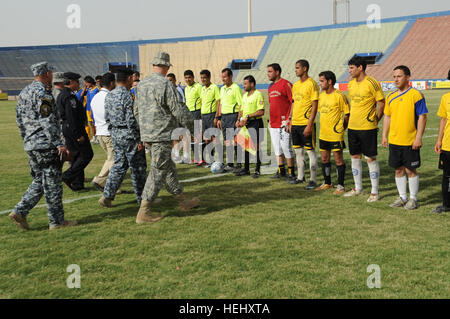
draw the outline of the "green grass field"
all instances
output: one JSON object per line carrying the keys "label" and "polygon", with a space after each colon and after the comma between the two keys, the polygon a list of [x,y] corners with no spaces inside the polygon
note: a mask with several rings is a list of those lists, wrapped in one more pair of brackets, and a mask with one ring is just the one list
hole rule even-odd
{"label": "green grass field", "polygon": [[[419,209],[412,211],[388,207],[397,195],[393,170],[387,166],[387,150],[379,148],[381,172],[380,187],[381,201],[369,205],[365,197],[351,198],[335,197],[330,190],[322,193],[304,190],[304,185],[291,185],[262,176],[258,181],[248,177],[238,178],[230,175],[184,183],[186,195],[200,197],[201,207],[186,214],[181,212],[173,199],[165,190],[160,193],[162,202],[154,206],[154,212],[167,216],[160,222],[148,225],[135,225],[137,208],[129,176],[121,188],[130,192],[117,196],[112,209],[100,208],[97,202],[100,194],[92,188],[83,193],[74,193],[64,185],[64,200],[90,196],[64,205],[66,218],[79,220],[80,226],[49,232],[45,206],[33,209],[28,219],[32,231],[21,231],[3,213],[0,217],[0,298],[450,298],[449,214],[431,215],[430,210],[440,202],[441,171],[437,169],[438,157],[433,151],[439,119],[436,114],[440,98],[446,91],[425,91],[430,112],[421,155]],[[0,212],[13,208],[31,181],[27,160],[15,121],[15,102],[0,102],[0,169]],[[365,283],[369,274],[366,270],[369,264],[378,264],[381,270],[381,289],[369,289]],[[69,289],[66,285],[69,264],[78,264],[81,269],[81,289]],[[90,179],[99,171],[104,160],[104,154],[98,145],[93,145],[96,156],[86,170],[86,178]],[[178,165],[180,180],[209,175],[209,169]],[[364,188],[369,191],[368,169],[364,163]],[[354,184],[349,168],[346,180],[347,189]],[[344,153],[348,169],[350,165],[349,153]],[[336,177],[333,163],[333,183]],[[323,182],[320,174],[317,182]]]}

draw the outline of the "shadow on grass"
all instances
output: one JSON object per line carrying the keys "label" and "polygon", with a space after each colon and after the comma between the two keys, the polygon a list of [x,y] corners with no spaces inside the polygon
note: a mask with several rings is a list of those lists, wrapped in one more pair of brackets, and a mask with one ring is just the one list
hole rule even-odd
{"label": "shadow on grass", "polygon": [[[318,192],[304,190],[304,184],[297,185],[293,186],[288,184],[283,180],[277,181],[270,180],[269,177],[262,177],[255,181],[250,177],[231,177],[235,180],[225,179],[220,179],[227,184],[216,185],[213,190],[209,185],[201,190],[194,193],[185,190],[185,194],[187,198],[199,197],[200,201],[200,206],[185,213],[179,209],[178,204],[172,196],[160,196],[163,202],[153,205],[151,211],[157,215],[165,215],[166,218],[175,217],[186,217],[200,215],[204,215],[227,209],[231,209],[244,205],[261,204],[275,200],[281,200],[298,199],[305,196],[312,197],[321,194]],[[136,216],[139,208],[137,204],[130,206],[136,201],[130,201],[118,205],[110,209],[100,208],[99,206],[100,214],[88,216],[79,220],[79,224],[89,224],[101,222],[105,219],[118,219]],[[116,207],[120,205],[125,207],[119,209]],[[271,189],[264,189],[268,187]]]}

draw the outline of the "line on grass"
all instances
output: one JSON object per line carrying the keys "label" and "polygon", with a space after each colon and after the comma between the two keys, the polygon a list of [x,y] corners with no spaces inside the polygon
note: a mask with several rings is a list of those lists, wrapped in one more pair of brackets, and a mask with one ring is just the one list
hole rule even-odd
{"label": "line on grass", "polygon": [[[194,182],[200,180],[210,179],[219,177],[227,175],[229,175],[229,173],[226,173],[222,174],[216,174],[193,178],[189,179],[181,180],[180,183],[185,183]],[[94,194],[96,195],[91,195],[73,198],[74,199],[68,199],[63,201],[63,204],[67,204],[82,200],[98,197],[99,197],[103,194]],[[12,212],[13,209],[7,209],[9,210],[0,211],[0,215],[6,214]],[[46,204],[39,204],[41,205],[37,205],[33,208],[37,208],[46,207]]]}

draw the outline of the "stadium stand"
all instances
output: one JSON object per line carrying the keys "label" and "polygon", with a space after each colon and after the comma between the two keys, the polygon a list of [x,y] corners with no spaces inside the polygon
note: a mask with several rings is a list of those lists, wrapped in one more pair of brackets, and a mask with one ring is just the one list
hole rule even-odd
{"label": "stadium stand", "polygon": [[445,79],[450,68],[450,43],[449,39],[450,29],[450,15],[436,17],[420,18],[415,21],[410,30],[388,58],[382,64],[368,65],[367,72],[379,80],[392,80],[392,70],[396,65],[401,64],[407,65],[411,70],[412,75],[414,79]]}
{"label": "stadium stand", "polygon": [[153,43],[140,45],[139,49],[141,73],[145,76],[151,72],[150,63],[155,53],[160,50],[167,51],[171,56],[171,62],[174,66],[171,70],[176,76],[179,81],[183,82],[183,72],[187,69],[191,69],[198,78],[201,69],[209,69],[212,74],[212,81],[216,83],[221,83],[221,76],[220,71],[231,63],[233,59],[256,59],[258,56],[266,40],[266,36],[252,36],[248,37],[223,39],[210,39],[198,41],[181,41],[173,43]]}
{"label": "stadium stand", "polygon": [[150,64],[156,50],[165,50],[170,53],[173,66],[171,70],[183,84],[183,70],[192,69],[199,80],[199,70],[206,68],[212,71],[212,81],[221,85],[220,70],[231,65],[232,60],[256,60],[252,70],[234,71],[234,81],[241,84],[243,77],[249,74],[254,75],[260,88],[267,88],[266,64],[278,62],[283,67],[283,77],[293,82],[297,80],[294,71],[295,62],[302,57],[309,60],[311,66],[310,75],[317,80],[319,72],[328,69],[334,71],[339,81],[344,82],[348,80],[347,62],[354,54],[380,54],[374,62],[377,64],[368,66],[368,73],[379,80],[390,80],[392,69],[395,65],[406,64],[412,69],[413,79],[444,79],[450,67],[450,43],[447,38],[450,33],[450,11],[433,13],[405,17],[382,19],[380,28],[369,28],[365,21],[306,28],[226,35],[124,42],[0,48],[0,89],[12,95],[22,88],[32,76],[29,68],[31,64],[45,60],[56,67],[57,71],[71,71],[79,73],[83,76],[99,74],[109,70],[109,66],[124,64],[127,55],[129,63],[136,65],[144,77],[150,72]]}
{"label": "stadium stand", "polygon": [[284,33],[274,35],[272,42],[258,69],[239,73],[237,80],[240,83],[247,74],[253,75],[258,83],[267,83],[266,69],[266,65],[274,62],[279,63],[283,70],[283,77],[291,81],[297,81],[294,70],[295,62],[301,58],[306,59],[310,62],[311,68],[309,73],[312,77],[317,79],[320,72],[326,70],[333,70],[338,78],[347,71],[347,67],[346,62],[357,52],[374,52],[379,51],[384,52],[396,38],[407,24],[406,20],[401,22],[383,23],[381,28],[377,29],[371,29],[364,25],[327,29],[312,31],[307,30],[302,32]]}

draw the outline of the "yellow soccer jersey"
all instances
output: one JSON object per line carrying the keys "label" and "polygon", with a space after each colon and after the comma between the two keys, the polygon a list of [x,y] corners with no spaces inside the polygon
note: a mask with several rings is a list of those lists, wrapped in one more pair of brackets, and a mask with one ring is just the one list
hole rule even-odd
{"label": "yellow soccer jersey", "polygon": [[186,104],[189,110],[192,112],[200,109],[202,105],[201,102],[201,97],[202,86],[197,82],[196,82],[191,86],[186,86],[185,91]]}
{"label": "yellow soccer jersey", "polygon": [[385,115],[390,117],[389,143],[402,146],[408,146],[412,145],[415,139],[417,131],[417,122],[420,115],[428,113],[425,100],[421,92],[411,87],[406,91],[400,94],[398,90],[388,94],[384,111]]}
{"label": "yellow soccer jersey", "polygon": [[357,82],[355,78],[349,82],[349,95],[351,102],[351,110],[349,122],[349,129],[356,130],[369,130],[376,129],[378,124],[376,114],[377,101],[383,100],[384,96],[383,92],[378,82],[374,78],[367,75],[362,82]]}
{"label": "yellow soccer jersey", "polygon": [[201,109],[201,113],[203,114],[207,114],[211,113],[216,112],[217,108],[217,102],[220,98],[220,94],[218,86],[215,84],[211,83],[209,87],[203,86],[201,92],[201,102],[202,104]]}
{"label": "yellow soccer jersey", "polygon": [[302,82],[299,80],[293,85],[292,92],[294,103],[293,102],[292,121],[292,125],[298,125],[302,126],[308,124],[311,113],[312,107],[312,102],[319,99],[319,88],[317,83],[310,77],[306,81]]}
{"label": "yellow soccer jersey", "polygon": [[[255,90],[253,94],[250,96],[248,96],[248,92],[245,92],[242,99],[243,100],[242,105],[242,116],[244,117],[250,114],[252,114],[259,110],[264,109],[264,100],[263,96],[261,92],[257,90]],[[262,118],[262,116],[258,117],[257,118],[257,119]]]}
{"label": "yellow soccer jersey", "polygon": [[333,93],[329,94],[326,92],[322,92],[319,97],[318,107],[318,111],[320,114],[320,126],[319,139],[326,141],[333,142],[344,141],[344,125],[343,114],[349,114],[350,110],[347,97],[339,90],[335,90]]}
{"label": "yellow soccer jersey", "polygon": [[242,104],[242,92],[239,86],[234,82],[230,87],[222,86],[220,90],[221,113],[224,114],[236,113],[239,112],[239,108]]}
{"label": "yellow soccer jersey", "polygon": [[447,122],[444,130],[444,134],[442,143],[442,147],[441,149],[445,151],[450,151],[450,92],[443,95],[437,115],[442,118],[446,118]]}

